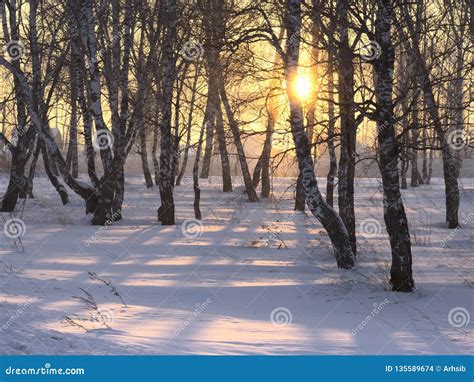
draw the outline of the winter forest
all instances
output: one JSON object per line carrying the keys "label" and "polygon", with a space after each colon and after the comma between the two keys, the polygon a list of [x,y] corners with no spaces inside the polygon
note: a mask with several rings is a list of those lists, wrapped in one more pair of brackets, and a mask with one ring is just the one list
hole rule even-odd
{"label": "winter forest", "polygon": [[465,0],[107,0],[0,0],[0,267],[0,354],[467,354],[474,338],[473,324],[474,214],[473,4]]}

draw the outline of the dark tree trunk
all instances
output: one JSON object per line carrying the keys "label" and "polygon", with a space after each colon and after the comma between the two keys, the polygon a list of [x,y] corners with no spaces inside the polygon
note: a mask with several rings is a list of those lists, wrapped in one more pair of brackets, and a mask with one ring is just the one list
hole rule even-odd
{"label": "dark tree trunk", "polygon": [[200,202],[201,192],[199,184],[199,165],[202,148],[203,138],[204,133],[207,122],[204,122],[200,132],[199,140],[197,145],[195,159],[193,167],[193,182],[194,200],[193,205],[195,217],[196,219],[201,220],[202,218],[200,207]]}
{"label": "dark tree trunk", "polygon": [[400,183],[402,189],[408,189],[407,177],[407,173],[409,166],[409,132],[408,109],[408,101],[406,96],[403,96],[402,103],[402,114],[403,112],[402,121],[402,130],[400,160]]}
{"label": "dark tree trunk", "polygon": [[234,118],[226,92],[222,73],[219,70],[219,81],[220,93],[221,97],[226,113],[227,117],[232,133],[240,165],[247,195],[250,202],[258,202],[259,200],[257,194],[253,185],[245,154],[242,142],[241,140],[239,128],[237,122]]}
{"label": "dark tree trunk", "polygon": [[[69,170],[73,178],[78,178],[78,143],[77,136],[78,114],[77,109],[78,87],[78,80],[76,76],[76,69],[75,67],[78,63],[72,58],[70,66],[71,88],[71,111],[69,133],[69,139],[68,150],[66,160]],[[74,37],[71,37],[71,45],[75,44],[74,43]]]}
{"label": "dark tree trunk", "polygon": [[69,138],[67,157],[66,161],[68,165],[68,169],[70,170],[71,174],[74,178],[78,178],[78,154],[77,131],[77,109],[76,102],[72,102],[71,108],[72,108],[70,121]]}
{"label": "dark tree trunk", "polygon": [[414,285],[412,274],[412,261],[410,235],[406,216],[399,188],[399,180],[397,160],[397,145],[394,127],[394,118],[392,98],[393,88],[394,53],[390,29],[391,25],[392,9],[391,0],[380,0],[378,4],[377,16],[375,25],[376,33],[376,40],[381,46],[381,55],[374,63],[374,78],[377,107],[377,122],[379,159],[383,185],[384,198],[383,203],[386,228],[389,235],[392,252],[391,283],[394,291],[411,292]]}
{"label": "dark tree trunk", "polygon": [[122,207],[124,198],[125,190],[125,182],[124,169],[123,165],[119,165],[114,175],[114,179],[115,185],[114,184],[115,193],[112,206],[112,216],[110,217],[108,222],[110,223],[113,221],[118,221],[122,219]]}
{"label": "dark tree trunk", "polygon": [[[96,132],[98,136],[110,135],[110,131],[105,124],[102,111],[100,75],[98,65],[98,50],[94,27],[93,4],[90,0],[86,0],[80,4],[80,12],[79,23],[81,31],[82,44],[87,49],[88,69],[89,76],[87,82],[89,99],[88,108],[95,123]],[[113,206],[114,191],[113,186],[113,159],[110,145],[107,144],[100,148],[100,154],[104,171],[104,175],[99,180],[96,191],[98,201],[92,221],[92,225],[105,225],[113,214],[112,210]]]}
{"label": "dark tree trunk", "polygon": [[158,219],[164,225],[175,225],[175,209],[173,193],[174,179],[173,167],[172,165],[174,150],[171,130],[173,86],[175,78],[175,61],[174,48],[176,37],[176,22],[177,16],[176,11],[176,0],[167,0],[165,10],[166,30],[163,43],[161,65],[166,76],[163,80],[163,103],[162,112],[161,135],[160,174],[160,182],[159,186],[161,201],[161,205],[158,211]]}
{"label": "dark tree trunk", "polygon": [[[0,204],[0,211],[5,212],[13,212],[15,208],[20,194],[27,194],[28,188],[25,175],[25,169],[28,152],[29,143],[33,141],[34,137],[26,131],[25,133],[27,117],[26,110],[26,106],[22,96],[21,82],[15,75],[14,80],[14,93],[16,101],[17,119],[17,131],[24,131],[19,135],[16,147],[11,150],[12,158],[10,170],[10,177],[8,186]],[[8,8],[10,19],[10,24],[11,32],[9,36],[7,28],[4,28],[5,37],[8,41],[8,37],[12,40],[19,40],[19,31],[16,18],[17,16],[16,2],[10,2]],[[5,1],[0,4],[1,8],[2,18],[6,23],[6,12],[7,2]],[[20,61],[16,60],[11,63],[15,70],[20,71]]]}
{"label": "dark tree trunk", "polygon": [[15,208],[20,195],[28,195],[28,184],[27,179],[25,176],[25,170],[27,154],[27,150],[26,146],[28,139],[25,134],[24,139],[20,138],[17,143],[17,147],[13,147],[11,151],[12,155],[9,184],[1,202],[0,207],[0,212],[13,212]]}
{"label": "dark tree trunk", "polygon": [[176,178],[179,174],[179,163],[181,150],[180,149],[180,144],[181,138],[179,126],[180,126],[180,115],[181,101],[181,97],[183,90],[184,82],[186,78],[188,69],[190,65],[188,61],[184,66],[181,76],[181,78],[177,78],[177,86],[175,106],[174,113],[174,125],[173,148],[173,152],[172,169],[173,177]]}
{"label": "dark tree trunk", "polygon": [[153,186],[153,182],[149,168],[148,163],[148,157],[146,143],[146,133],[145,126],[143,125],[139,127],[140,133],[139,131],[140,137],[140,152],[143,174],[144,174],[145,182],[147,188],[152,188]]}
{"label": "dark tree trunk", "polygon": [[189,155],[189,150],[191,139],[191,125],[188,124],[187,129],[186,141],[186,145],[184,149],[183,159],[180,170],[177,177],[176,182],[176,186],[180,186],[185,173],[188,161]]}
{"label": "dark tree trunk", "polygon": [[95,151],[92,142],[92,118],[85,94],[85,81],[84,74],[82,70],[82,56],[80,52],[80,47],[79,34],[74,14],[72,8],[70,9],[71,39],[71,59],[74,70],[71,74],[72,78],[72,86],[77,87],[77,101],[80,108],[82,118],[85,146],[85,152],[87,160],[87,169],[88,175],[94,187],[98,187],[99,180],[96,173],[95,160]]}
{"label": "dark tree trunk", "polygon": [[[338,267],[345,268],[351,268],[354,263],[354,255],[352,251],[350,239],[344,224],[333,208],[328,205],[323,198],[319,190],[314,172],[313,160],[311,152],[311,146],[304,128],[303,113],[301,101],[290,91],[289,86],[287,86],[287,95],[289,100],[290,110],[290,125],[295,145],[300,173],[302,174],[302,181],[304,188],[308,207],[312,213],[321,223],[327,232],[332,242]],[[285,77],[288,84],[296,77],[298,69],[300,43],[299,38],[288,39],[287,50],[285,56]],[[301,0],[286,0],[287,10],[287,14],[285,18],[285,24],[287,32],[287,36],[300,36],[301,24]]]}
{"label": "dark tree trunk", "polygon": [[431,145],[428,144],[428,130],[426,112],[427,111],[423,110],[423,114],[422,139],[422,175],[423,183],[426,184],[428,183],[428,157],[427,153],[428,147],[426,147]]}
{"label": "dark tree trunk", "polygon": [[[428,172],[426,182],[424,183],[429,184],[430,184],[432,175],[432,171],[433,159],[434,151],[431,149],[430,148],[429,155]],[[434,138],[430,140],[431,144],[434,144]]]}
{"label": "dark tree trunk", "polygon": [[262,167],[261,161],[262,157],[262,154],[261,154],[254,168],[252,176],[252,182],[255,189],[257,189],[258,186],[260,182]]}
{"label": "dark tree trunk", "polygon": [[[152,156],[152,160],[153,164],[154,172],[155,185],[159,186],[160,180],[160,167],[158,157],[158,143],[161,142],[160,135],[160,129],[162,116],[160,108],[156,112],[157,118],[160,122],[155,124],[153,127],[153,135]],[[156,103],[159,105],[163,105],[163,100],[162,87],[163,77],[160,69],[156,78],[158,88],[156,94]]]}
{"label": "dark tree trunk", "polygon": [[176,182],[176,186],[180,185],[185,173],[188,161],[189,155],[189,150],[191,143],[192,124],[195,102],[197,91],[197,84],[200,73],[201,66],[199,63],[195,68],[195,74],[193,82],[191,99],[190,102],[190,107],[188,116],[187,125],[186,145],[184,151],[183,160],[180,171],[177,178]]}
{"label": "dark tree trunk", "polygon": [[[398,28],[405,41],[406,47],[410,55],[414,58],[417,69],[418,77],[418,81],[423,93],[426,107],[434,126],[435,131],[440,144],[443,162],[443,172],[445,184],[446,212],[446,218],[449,228],[453,229],[459,226],[458,216],[459,204],[459,189],[455,161],[448,144],[445,133],[443,129],[439,113],[439,107],[435,100],[432,83],[430,79],[430,72],[425,63],[416,39],[412,39],[410,44],[405,33],[401,27]],[[409,16],[405,16],[404,19],[412,37],[415,33],[413,23]]]}
{"label": "dark tree trunk", "polygon": [[263,142],[262,152],[257,162],[253,172],[252,179],[253,184],[256,189],[261,180],[262,185],[261,190],[261,197],[265,198],[269,197],[271,188],[270,175],[270,161],[272,146],[272,138],[274,130],[275,118],[272,110],[267,109],[267,125],[264,144]]}
{"label": "dark tree trunk", "polygon": [[51,167],[51,162],[49,159],[48,152],[43,142],[37,142],[40,146],[44,164],[45,171],[50,181],[60,196],[62,202],[65,206],[69,201],[69,197],[66,189],[60,181],[53,171]]}
{"label": "dark tree trunk", "polygon": [[[454,117],[453,115],[454,130],[456,133],[456,137],[463,137],[463,116],[464,110],[463,95],[464,83],[463,79],[464,57],[464,53],[462,43],[462,38],[456,34],[457,39],[456,43],[457,47],[456,52],[456,76],[453,82],[453,96],[448,103],[452,104],[453,111]],[[454,157],[456,173],[456,177],[459,178],[460,171],[462,166],[462,150],[454,150]],[[461,36],[465,33],[461,32]]]}
{"label": "dark tree trunk", "polygon": [[329,170],[327,175],[326,198],[326,202],[332,207],[334,204],[334,188],[335,178],[337,171],[337,160],[334,141],[335,129],[334,95],[334,56],[330,52],[329,56],[328,69],[328,138],[328,142],[329,166]]}
{"label": "dark tree trunk", "polygon": [[[223,115],[220,103],[218,103],[216,113],[216,127],[217,139],[219,148],[221,163],[222,170],[223,192],[232,192],[233,188],[232,186],[232,182],[230,166],[230,162],[227,149],[226,137],[224,128],[224,124]],[[220,95],[216,94],[218,99]]]}
{"label": "dark tree trunk", "polygon": [[8,62],[2,57],[0,55],[0,65],[8,69],[17,79],[19,83],[19,88],[21,89],[20,96],[23,101],[27,106],[31,121],[31,122],[35,129],[39,139],[43,142],[51,157],[57,164],[63,178],[66,183],[70,188],[84,199],[86,204],[86,213],[93,212],[97,209],[98,201],[94,189],[81,183],[76,182],[74,178],[69,174],[66,163],[54,139],[49,135],[48,130],[36,112],[35,109],[32,92],[22,72]]}
{"label": "dark tree trunk", "polygon": [[206,179],[209,177],[211,165],[211,160],[213,152],[214,136],[215,131],[215,127],[214,123],[208,123],[206,126],[206,137],[205,142],[206,142],[204,155],[203,158],[201,171],[200,178]]}
{"label": "dark tree trunk", "polygon": [[408,188],[407,177],[407,173],[409,165],[409,162],[407,156],[407,137],[405,134],[402,138],[402,146],[401,150],[402,152],[401,156],[400,171],[400,185],[401,189],[406,189]]}
{"label": "dark tree trunk", "polygon": [[418,92],[416,88],[414,90],[414,95],[412,115],[411,138],[411,178],[410,187],[417,187],[419,183],[418,174],[418,156],[419,134],[419,129],[418,106]]}
{"label": "dark tree trunk", "polygon": [[296,182],[295,195],[295,203],[294,210],[297,211],[304,212],[305,210],[305,202],[306,204],[304,188],[302,181],[303,183],[303,178],[301,174],[299,174]]}
{"label": "dark tree trunk", "polygon": [[33,181],[36,169],[37,161],[38,161],[41,150],[41,145],[39,145],[39,141],[40,140],[36,139],[33,144],[34,146],[34,154],[33,154],[28,174],[28,185],[27,196],[32,199],[34,198],[33,189]]}
{"label": "dark tree trunk", "polygon": [[226,139],[219,93],[218,73],[221,69],[221,62],[220,53],[222,49],[225,33],[225,17],[224,2],[217,0],[207,0],[205,3],[207,9],[203,15],[203,22],[205,37],[204,54],[207,65],[208,85],[208,97],[210,98],[211,112],[209,120],[212,124],[207,126],[206,147],[201,175],[202,178],[208,178],[210,169],[213,147],[214,135],[216,135],[220,156],[222,174],[223,192],[232,192],[232,182],[230,168],[230,163],[227,148]]}
{"label": "dark tree trunk", "polygon": [[261,157],[260,156],[261,168],[261,198],[269,198],[271,189],[270,174],[270,161],[272,146],[272,138],[274,130],[275,120],[273,114],[269,113],[268,118],[266,134],[265,140]]}
{"label": "dark tree trunk", "polygon": [[341,139],[338,180],[338,199],[339,213],[349,233],[353,253],[356,254],[355,217],[354,204],[354,185],[355,163],[356,141],[355,104],[354,103],[354,79],[353,52],[349,44],[348,29],[348,3],[344,2],[338,2],[338,13],[340,42],[338,51],[339,79],[338,84]]}
{"label": "dark tree trunk", "polygon": [[159,126],[155,125],[153,129],[153,139],[152,154],[152,158],[154,170],[155,185],[159,185],[160,181],[159,182],[160,176],[160,168],[158,158],[157,156],[159,136]]}
{"label": "dark tree trunk", "polygon": [[[275,90],[279,88],[278,78],[278,74],[282,62],[282,58],[278,51],[275,54],[273,69],[275,74],[270,84],[270,89],[267,98],[266,110],[267,114],[267,123],[265,135],[265,139],[263,145],[262,152],[254,169],[253,180],[254,187],[256,189],[261,180],[261,198],[269,198],[271,190],[270,169],[270,163],[272,148],[272,140],[275,128],[275,123],[277,115],[277,103],[275,100]],[[280,40],[284,39],[285,29],[281,28],[278,38]]]}

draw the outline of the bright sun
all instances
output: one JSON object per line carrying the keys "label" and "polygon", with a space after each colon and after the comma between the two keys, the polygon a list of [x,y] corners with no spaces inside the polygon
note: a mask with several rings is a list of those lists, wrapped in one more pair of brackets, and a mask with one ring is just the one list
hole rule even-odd
{"label": "bright sun", "polygon": [[298,75],[295,80],[293,84],[293,92],[302,100],[308,99],[311,94],[311,82],[309,77],[302,75]]}

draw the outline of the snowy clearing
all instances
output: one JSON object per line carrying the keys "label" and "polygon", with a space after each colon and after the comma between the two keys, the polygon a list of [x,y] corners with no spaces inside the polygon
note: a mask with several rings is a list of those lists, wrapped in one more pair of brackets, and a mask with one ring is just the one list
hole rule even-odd
{"label": "snowy clearing", "polygon": [[[309,214],[293,213],[292,179],[275,179],[273,199],[249,204],[240,186],[234,193],[223,194],[217,177],[202,182],[203,227],[193,226],[192,189],[189,177],[175,192],[177,226],[162,226],[155,222],[159,198],[157,189],[146,189],[140,176],[128,176],[126,186],[123,220],[108,227],[95,227],[88,224],[90,217],[84,216],[84,202],[72,193],[70,205],[60,206],[57,195],[45,177],[35,177],[35,200],[27,200],[22,220],[27,224],[23,241],[24,251],[2,232],[0,238],[0,353],[5,354],[409,354],[464,354],[472,351],[473,326],[469,319],[473,312],[474,179],[462,179],[460,221],[464,224],[460,230],[448,230],[444,221],[444,183],[439,177],[430,184],[402,191],[411,230],[415,292],[408,294],[392,292],[389,285],[390,248],[383,221],[380,180],[374,179],[356,179],[356,211],[359,253],[353,270],[337,269],[329,241],[319,223]],[[0,191],[4,193],[7,181],[2,177]],[[91,308],[90,295],[97,307]],[[4,219],[10,219],[10,214],[2,213]],[[322,190],[326,182],[320,180]]]}

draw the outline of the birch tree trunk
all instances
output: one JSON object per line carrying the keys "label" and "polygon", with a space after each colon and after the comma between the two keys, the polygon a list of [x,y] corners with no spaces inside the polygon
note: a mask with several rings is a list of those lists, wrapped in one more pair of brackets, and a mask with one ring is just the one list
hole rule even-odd
{"label": "birch tree trunk", "polygon": [[[152,159],[154,170],[155,185],[159,186],[160,172],[160,167],[158,157],[158,149],[159,143],[162,139],[159,139],[160,134],[161,118],[162,117],[160,107],[156,112],[157,123],[153,127],[153,136],[152,155]],[[162,95],[162,86],[163,76],[161,75],[161,71],[161,69],[156,77],[157,86],[158,88],[156,92],[156,102],[158,105],[162,105],[163,98]]]}
{"label": "birch tree trunk", "polygon": [[211,98],[207,97],[203,123],[201,128],[198,142],[196,150],[195,158],[193,168],[193,182],[194,200],[193,205],[195,217],[196,219],[201,220],[202,216],[200,208],[200,202],[201,192],[199,184],[199,165],[201,157],[202,146],[203,142],[204,134],[207,128],[208,121],[214,114],[212,107]]}
{"label": "birch tree trunk", "polygon": [[419,134],[418,103],[418,92],[415,86],[413,93],[414,93],[413,100],[412,120],[411,127],[411,176],[410,187],[417,187],[419,183],[418,176],[418,156]]}
{"label": "birch tree trunk", "polygon": [[[312,42],[311,51],[311,63],[313,75],[312,74],[313,81],[312,88],[316,87],[316,81],[320,81],[320,76],[318,68],[320,64],[319,59],[319,49],[318,47],[320,31],[320,18],[316,17],[312,18],[311,35]],[[316,107],[318,99],[317,92],[311,89],[310,101],[308,106],[308,110],[306,114],[306,122],[307,124],[306,129],[311,147],[314,145],[314,161],[316,164],[318,157],[318,145],[314,143],[314,130],[316,122]],[[295,195],[295,210],[303,212],[305,211],[305,197],[304,188],[302,182],[302,177],[300,173],[297,179]],[[314,2],[312,6],[318,6]]]}
{"label": "birch tree trunk", "polygon": [[175,225],[175,209],[173,193],[174,179],[174,175],[172,166],[173,156],[173,140],[171,131],[172,113],[173,86],[175,79],[175,64],[174,49],[176,37],[176,23],[177,17],[176,0],[166,0],[165,7],[165,15],[166,29],[163,42],[161,57],[161,64],[163,72],[167,74],[163,79],[163,99],[161,129],[160,177],[159,190],[160,188],[161,205],[158,211],[158,219],[164,225]]}
{"label": "birch tree trunk", "polygon": [[[81,4],[79,20],[82,43],[87,55],[89,76],[88,81],[88,92],[90,99],[89,109],[95,125],[97,136],[109,136],[110,132],[105,123],[103,117],[101,101],[101,91],[100,78],[97,53],[98,49],[95,34],[93,12],[93,1],[89,0],[84,0]],[[114,182],[113,159],[110,144],[100,145],[100,154],[104,171],[104,175],[99,180],[97,191],[98,201],[98,205],[91,223],[97,225],[104,225],[113,216]]]}
{"label": "birch tree trunk", "polygon": [[191,139],[193,116],[197,91],[197,85],[198,79],[200,74],[201,64],[197,64],[195,67],[195,73],[192,87],[192,91],[188,116],[187,123],[186,141],[186,145],[184,151],[183,160],[180,171],[177,178],[176,182],[176,186],[180,185],[185,173],[188,161],[189,155],[189,150],[191,143]]}
{"label": "birch tree trunk", "polygon": [[[28,36],[30,45],[30,50],[32,73],[31,98],[33,110],[41,120],[42,124],[49,130],[48,121],[48,116],[49,104],[46,103],[43,96],[46,84],[42,83],[42,56],[40,51],[38,41],[37,20],[38,0],[33,0],[29,2],[29,12],[28,16],[29,26]],[[69,203],[69,197],[67,191],[58,178],[59,172],[54,161],[50,161],[49,154],[44,142],[38,142],[44,163],[45,171],[51,183],[60,196],[63,204]]]}
{"label": "birch tree trunk", "polygon": [[337,160],[334,141],[335,129],[334,95],[334,56],[330,51],[328,59],[328,124],[328,135],[327,139],[329,159],[329,170],[327,175],[326,198],[326,202],[332,207],[334,203],[334,185],[337,168]]}
{"label": "birch tree trunk", "polygon": [[9,70],[17,79],[19,84],[20,96],[27,108],[32,123],[40,140],[43,141],[48,151],[52,158],[58,165],[58,169],[67,185],[75,192],[83,198],[86,204],[86,213],[95,212],[97,206],[98,200],[94,189],[82,183],[77,182],[68,172],[67,165],[54,139],[49,135],[47,127],[45,126],[35,110],[31,88],[28,84],[25,77],[21,71],[0,56],[0,65]]}
{"label": "birch tree trunk", "polygon": [[160,169],[158,157],[157,153],[158,149],[159,135],[159,128],[160,124],[158,124],[153,127],[153,135],[152,156],[152,160],[153,164],[154,172],[155,185],[159,185],[160,181],[159,182],[160,176]]}
{"label": "birch tree trunk", "polygon": [[423,111],[423,115],[422,136],[422,174],[423,184],[427,184],[428,173],[427,169],[428,157],[427,153],[428,147],[427,142],[428,138],[426,120],[426,116],[425,118],[426,113],[424,109]]}
{"label": "birch tree trunk", "polygon": [[258,202],[259,200],[253,184],[241,139],[238,125],[231,108],[225,88],[221,67],[218,74],[220,94],[234,140],[234,144],[236,148],[247,195],[250,202]]}
{"label": "birch tree trunk", "polygon": [[[278,111],[278,106],[274,92],[279,86],[278,70],[281,70],[282,58],[278,51],[275,53],[272,70],[272,80],[270,81],[269,90],[267,97],[266,111],[267,113],[267,124],[265,134],[265,139],[263,145],[262,152],[254,169],[253,178],[254,186],[256,189],[261,180],[261,198],[269,198],[271,190],[270,173],[270,163],[272,148],[272,142]],[[284,38],[285,29],[281,28],[277,39],[280,41]]]}
{"label": "birch tree trunk", "polygon": [[[454,128],[457,137],[462,137],[463,131],[463,113],[464,109],[463,96],[464,83],[463,78],[464,58],[463,45],[463,41],[460,36],[456,35],[457,39],[456,60],[456,75],[453,86],[454,88],[453,96],[451,100],[454,111]],[[455,150],[454,154],[455,160],[456,176],[458,179],[462,164],[462,150]],[[464,31],[463,30],[459,32],[462,37]]]}
{"label": "birch tree trunk", "polygon": [[[218,92],[216,94],[218,101],[216,105],[217,107],[215,116],[216,116],[215,122],[216,124],[217,141],[218,143],[221,162],[222,172],[223,188],[223,192],[232,192],[233,189],[232,182],[229,157],[227,149],[226,136],[224,126],[224,122],[223,115]],[[216,90],[218,91],[218,87]]]}
{"label": "birch tree trunk", "polygon": [[174,125],[173,148],[173,154],[172,167],[173,179],[179,175],[179,163],[181,151],[180,148],[181,135],[179,125],[180,127],[180,117],[181,101],[185,79],[186,79],[187,73],[190,63],[187,61],[182,70],[181,77],[178,74],[176,80],[177,84],[176,95],[174,105]]}
{"label": "birch tree trunk", "polygon": [[[416,39],[411,39],[411,45],[408,39],[402,28],[399,28],[401,33],[405,40],[407,49],[413,57],[415,61],[417,69],[419,85],[420,85],[423,93],[426,107],[434,126],[435,131],[441,148],[443,164],[443,172],[445,184],[446,214],[446,219],[449,228],[453,229],[459,226],[458,216],[459,204],[459,189],[455,161],[450,149],[441,121],[439,113],[439,106],[435,100],[432,83],[430,79],[430,72],[426,65],[418,45]],[[404,17],[411,35],[415,34],[413,24],[409,17]]]}
{"label": "birch tree trunk", "polygon": [[71,40],[71,67],[74,69],[71,73],[71,86],[77,88],[77,102],[80,108],[82,120],[87,162],[87,169],[88,175],[94,187],[98,187],[99,180],[96,173],[95,160],[95,153],[92,142],[92,117],[88,106],[84,88],[85,84],[82,57],[80,49],[80,37],[75,14],[76,8],[68,4],[68,14],[70,26]]}
{"label": "birch tree trunk", "polygon": [[403,292],[411,292],[414,285],[412,274],[412,261],[410,237],[407,220],[399,188],[399,180],[397,160],[397,145],[394,127],[394,119],[392,95],[393,91],[394,49],[392,44],[391,27],[392,8],[391,0],[380,0],[378,4],[375,27],[375,37],[381,48],[381,56],[374,61],[374,78],[377,107],[377,134],[380,166],[382,177],[384,197],[383,203],[386,228],[389,235],[392,253],[391,282],[393,290]]}
{"label": "birch tree trunk", "polygon": [[[292,86],[286,86],[290,109],[290,125],[296,151],[299,169],[301,174],[308,207],[312,213],[321,223],[327,232],[332,242],[338,268],[351,268],[354,263],[354,257],[348,232],[342,220],[332,207],[327,204],[320,193],[315,176],[310,144],[304,126],[302,104],[296,95],[290,90]],[[287,48],[285,56],[285,77],[288,84],[294,81],[298,72],[301,24],[301,0],[286,0],[287,12],[285,19],[285,25],[287,32],[287,36],[297,36],[297,38],[288,38],[287,43]]]}
{"label": "birch tree trunk", "polygon": [[193,183],[194,199],[193,206],[196,219],[201,220],[202,216],[200,208],[200,202],[201,192],[199,184],[199,166],[201,153],[202,149],[203,137],[205,129],[206,122],[204,122],[200,132],[198,143],[196,150],[195,160],[193,167]]}
{"label": "birch tree trunk", "polygon": [[410,91],[409,90],[409,74],[407,62],[407,54],[403,49],[399,49],[399,57],[397,71],[397,77],[399,78],[400,86],[401,108],[401,139],[400,146],[401,146],[399,155],[400,157],[400,181],[401,189],[408,189],[407,177],[407,173],[409,166],[410,159],[409,154],[409,135],[410,131],[409,126],[409,106],[408,104]]}
{"label": "birch tree trunk", "polygon": [[146,142],[146,133],[145,126],[143,125],[139,128],[140,130],[140,154],[142,166],[142,168],[145,180],[146,187],[149,188],[153,187],[153,183],[151,175],[148,164],[148,158]]}
{"label": "birch tree trunk", "polygon": [[222,70],[220,56],[225,36],[225,13],[223,8],[224,2],[217,0],[207,0],[206,5],[206,10],[203,14],[203,23],[205,36],[204,57],[207,65],[208,96],[211,101],[211,115],[208,121],[206,141],[206,149],[203,162],[201,177],[207,178],[210,170],[213,147],[214,136],[216,135],[220,157],[222,173],[223,192],[232,192],[232,183],[229,158],[226,141],[226,137],[219,93],[218,72]]}
{"label": "birch tree trunk", "polygon": [[203,158],[201,171],[200,178],[206,179],[209,177],[211,165],[211,161],[213,152],[214,139],[215,129],[215,123],[207,123],[206,127],[205,150]]}
{"label": "birch tree trunk", "polygon": [[[140,143],[140,153],[142,168],[144,176],[145,182],[147,188],[153,188],[153,182],[150,171],[149,166],[148,160],[147,139],[147,132],[146,125],[142,116],[142,113],[139,113],[140,117],[138,118],[140,126],[139,125]],[[143,24],[140,30],[140,42],[138,55],[138,59],[136,64],[138,72],[143,72],[144,68],[144,54],[145,32],[145,27]],[[144,25],[146,22],[146,14],[143,12],[141,12],[141,21]]]}
{"label": "birch tree trunk", "polygon": [[295,191],[295,204],[294,209],[295,211],[304,212],[305,210],[305,203],[306,205],[305,197],[305,193],[303,183],[302,184],[303,179],[301,174],[298,174]]}
{"label": "birch tree trunk", "polygon": [[266,135],[261,156],[260,158],[261,164],[261,198],[269,198],[271,189],[270,174],[270,161],[272,146],[272,139],[274,130],[275,122],[275,117],[272,113],[268,113],[268,119],[267,124]]}
{"label": "birch tree trunk", "polygon": [[[34,136],[33,132],[19,135],[17,146],[10,150],[12,155],[9,184],[0,204],[0,211],[5,212],[13,212],[16,206],[20,194],[28,195],[28,184],[25,175],[25,168],[28,156],[28,148],[33,140]],[[8,9],[10,30],[8,32],[6,10],[7,4],[6,0],[3,0],[0,7],[4,37],[7,41],[14,40],[19,41],[19,32],[16,17],[17,14],[16,1],[9,2]],[[26,107],[23,101],[20,82],[16,76],[14,78],[14,92],[16,101],[17,119],[17,129],[27,129],[26,121],[27,123]],[[20,64],[19,60],[14,60],[12,64],[16,70],[20,70]]]}
{"label": "birch tree trunk", "polygon": [[252,179],[253,184],[254,188],[257,188],[261,180],[262,183],[261,192],[261,197],[265,198],[269,197],[270,191],[270,160],[272,145],[272,138],[274,130],[275,121],[275,117],[273,112],[267,107],[267,125],[265,133],[265,138],[262,149],[262,152],[254,168]]}
{"label": "birch tree trunk", "polygon": [[349,44],[348,21],[348,8],[349,4],[346,2],[338,2],[337,7],[338,26],[340,39],[338,50],[338,85],[341,141],[340,142],[340,152],[338,180],[338,201],[339,213],[349,233],[353,253],[356,254],[355,217],[354,204],[354,183],[355,165],[356,139],[355,109],[354,100],[354,79],[353,52]]}
{"label": "birch tree trunk", "polygon": [[[419,85],[417,81],[417,74],[416,61],[411,58],[409,65],[409,74],[413,81],[412,111],[411,134],[411,176],[410,187],[416,187],[423,182],[419,175],[418,166],[419,127],[419,108],[418,104],[419,100]],[[416,39],[418,45],[422,29],[422,18],[425,7],[425,0],[418,0],[417,5],[415,19],[416,34],[412,37]]]}
{"label": "birch tree trunk", "polygon": [[[77,138],[78,116],[77,109],[78,87],[78,82],[76,76],[76,69],[75,67],[78,63],[72,58],[70,65],[71,91],[71,111],[69,131],[69,139],[67,157],[66,161],[68,165],[68,169],[71,171],[71,175],[75,178],[78,178],[78,142]],[[71,46],[74,45],[74,38],[75,37],[71,36]]]}
{"label": "birch tree trunk", "polygon": [[[45,146],[43,141],[37,143],[40,145],[40,148],[43,159],[45,171],[53,186],[60,196],[62,202],[65,206],[69,201],[69,197],[66,189],[53,172],[52,168],[52,164],[49,157],[48,152]],[[70,171],[69,166],[66,170]]]}
{"label": "birch tree trunk", "polygon": [[403,118],[402,128],[404,132],[401,141],[400,167],[400,183],[401,189],[408,189],[407,176],[407,172],[409,167],[408,146],[408,122],[406,118]]}
{"label": "birch tree trunk", "polygon": [[68,168],[71,172],[71,174],[74,178],[78,178],[78,154],[77,131],[77,107],[72,104],[72,109],[74,109],[71,114],[69,132],[69,141],[68,145],[67,160]]}

